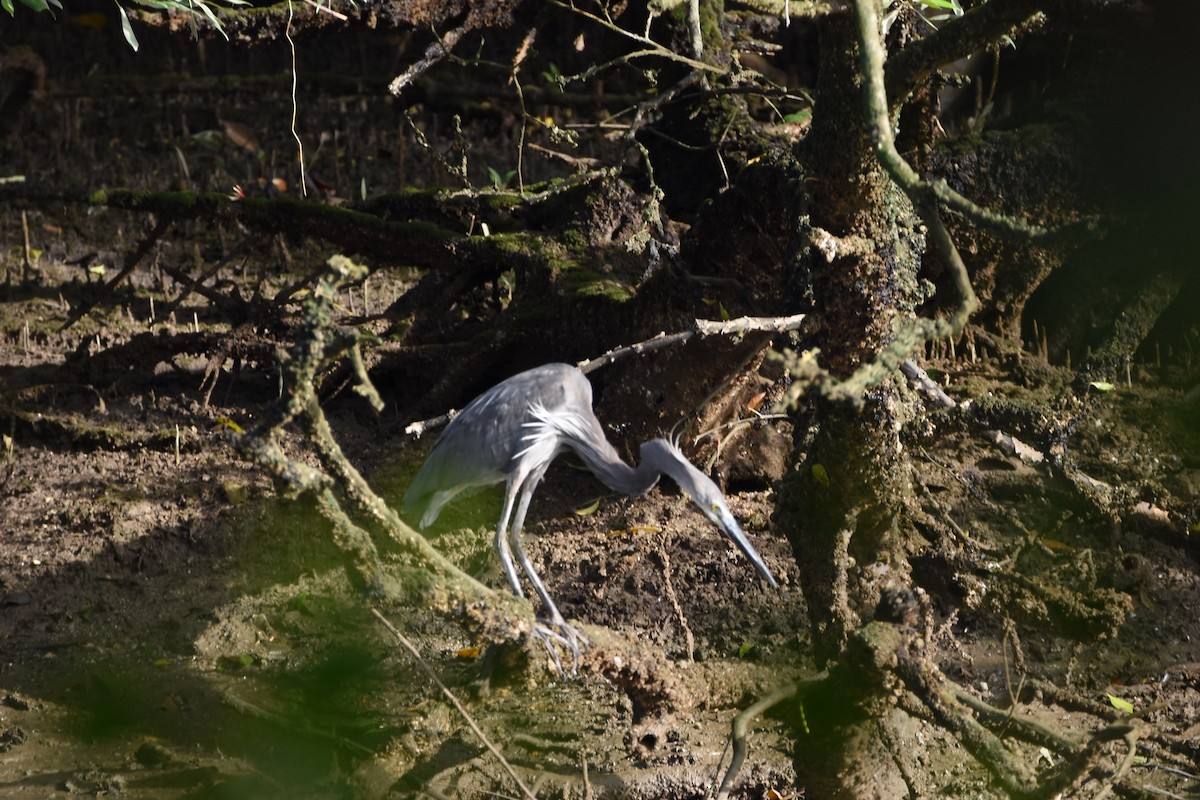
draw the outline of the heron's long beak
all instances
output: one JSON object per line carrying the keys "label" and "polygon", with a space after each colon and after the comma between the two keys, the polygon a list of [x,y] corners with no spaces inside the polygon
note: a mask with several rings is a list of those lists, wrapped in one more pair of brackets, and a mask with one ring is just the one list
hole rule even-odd
{"label": "heron's long beak", "polygon": [[717,507],[713,509],[714,520],[725,532],[773,588],[778,588],[777,582],[757,551],[730,512],[724,508]]}

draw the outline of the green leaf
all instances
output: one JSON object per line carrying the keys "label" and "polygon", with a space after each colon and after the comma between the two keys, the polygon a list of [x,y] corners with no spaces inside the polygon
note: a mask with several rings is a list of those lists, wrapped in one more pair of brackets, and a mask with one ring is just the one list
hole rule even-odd
{"label": "green leaf", "polygon": [[15,16],[15,11],[14,6],[12,0],[0,0],[0,6],[12,16]]}
{"label": "green leaf", "polygon": [[37,12],[47,11],[49,7],[46,0],[21,0],[21,3],[27,7]]}
{"label": "green leaf", "polygon": [[583,517],[588,516],[596,512],[600,505],[601,499],[597,498],[595,501],[585,506],[575,508],[573,513],[577,516]]}
{"label": "green leaf", "polygon": [[1106,696],[1111,705],[1116,709],[1128,714],[1132,714],[1134,711],[1134,705],[1128,701],[1114,695],[1110,693],[1106,693]]}
{"label": "green leaf", "polygon": [[811,473],[814,479],[824,488],[829,488],[831,481],[827,470],[822,464],[818,463],[811,466]]}
{"label": "green leaf", "polygon": [[288,608],[298,612],[303,615],[311,617],[315,615],[309,604],[309,597],[308,593],[301,593],[290,600],[288,604]]}
{"label": "green leaf", "polygon": [[801,727],[806,735],[811,735],[811,731],[808,724],[803,702],[797,702],[797,709]]}
{"label": "green leaf", "polygon": [[238,671],[254,664],[255,660],[253,656],[248,654],[236,655],[238,656],[223,655],[218,657],[217,662],[217,669],[220,671]]}
{"label": "green leaf", "polygon": [[224,29],[223,25],[212,10],[207,3],[197,0],[196,4],[200,9],[209,19],[212,23],[215,29],[227,40],[229,38]]}
{"label": "green leaf", "polygon": [[192,141],[199,144],[209,150],[216,152],[223,148],[225,141],[224,135],[221,131],[213,129],[204,130],[198,131],[191,136]]}
{"label": "green leaf", "polygon": [[133,51],[137,52],[140,45],[132,28],[131,23],[125,10],[119,3],[116,3],[120,16],[123,35]]}
{"label": "green leaf", "polygon": [[489,178],[492,183],[494,188],[501,189],[505,187],[508,183],[516,174],[516,170],[511,170],[503,174],[500,173],[492,167],[487,168]]}
{"label": "green leaf", "polygon": [[1093,388],[1105,393],[1114,391],[1115,385],[1109,382],[1099,381],[1093,381],[1088,384]]}

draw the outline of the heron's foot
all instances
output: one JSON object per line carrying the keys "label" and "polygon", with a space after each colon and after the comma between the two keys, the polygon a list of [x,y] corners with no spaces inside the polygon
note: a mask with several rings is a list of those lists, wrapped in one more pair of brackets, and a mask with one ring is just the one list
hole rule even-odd
{"label": "heron's foot", "polygon": [[560,655],[560,650],[565,650],[571,654],[571,663],[570,676],[576,675],[582,651],[590,642],[583,634],[560,618],[556,621],[538,622],[534,627],[532,638],[545,646],[560,676],[567,677],[568,673],[564,668]]}

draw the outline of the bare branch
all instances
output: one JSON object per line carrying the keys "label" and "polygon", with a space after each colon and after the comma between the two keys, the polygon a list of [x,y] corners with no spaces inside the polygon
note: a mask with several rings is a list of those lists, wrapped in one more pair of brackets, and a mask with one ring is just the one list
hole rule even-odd
{"label": "bare branch", "polygon": [[[731,336],[754,332],[779,333],[797,329],[803,322],[805,315],[799,314],[785,317],[744,317],[727,321],[694,320],[692,329],[671,334],[662,333],[641,342],[615,349],[593,359],[586,359],[576,364],[586,375],[627,356],[644,354],[685,342],[696,336],[705,337],[719,335]],[[419,437],[429,430],[434,430],[448,424],[458,412],[452,410],[445,414],[425,420],[412,422],[403,430],[406,434]]]}
{"label": "bare branch", "polygon": [[745,317],[722,322],[696,319],[691,330],[670,334],[662,333],[641,342],[612,350],[596,358],[579,362],[577,366],[586,374],[631,355],[640,355],[684,342],[696,336],[737,335],[752,332],[769,332],[778,333],[798,329],[806,315],[798,314],[785,317]]}
{"label": "bare branch", "polygon": [[397,97],[409,85],[435,64],[446,58],[462,36],[471,26],[465,24],[450,31],[430,44],[421,58],[392,80],[388,87],[389,92]]}
{"label": "bare branch", "polygon": [[[313,493],[321,513],[332,523],[335,542],[346,557],[348,573],[357,587],[393,602],[417,596],[429,607],[453,614],[494,640],[511,639],[530,633],[533,621],[532,610],[523,600],[490,589],[457,568],[424,537],[404,523],[393,509],[373,491],[340,449],[317,398],[316,376],[348,352],[352,362],[356,360],[357,335],[332,335],[328,318],[339,288],[362,277],[363,270],[343,256],[333,256],[306,303],[295,345],[282,361],[288,389],[283,399],[264,411],[256,428],[237,437],[237,445],[291,489]],[[382,559],[373,534],[349,516],[344,504],[383,533],[382,543],[413,557],[417,579],[398,580]],[[277,431],[293,421],[303,428],[322,465],[318,470],[284,453],[277,440]],[[352,368],[361,384],[367,384],[365,371],[358,364]]]}
{"label": "bare branch", "polygon": [[584,17],[610,30],[645,46],[648,49],[623,57],[627,59],[637,56],[655,56],[686,65],[694,69],[719,75],[726,74],[728,70],[699,60],[682,55],[656,42],[647,36],[624,29],[610,20],[598,16],[561,0],[552,0],[553,4]]}
{"label": "bare branch", "polygon": [[1042,18],[1042,12],[1049,0],[989,0],[970,9],[962,16],[948,21],[926,37],[912,42],[888,60],[886,83],[887,93],[895,105],[902,103],[918,84],[940,66],[996,45],[1003,37],[1031,27]]}
{"label": "bare branch", "polygon": [[536,800],[536,796],[525,784],[517,774],[512,766],[504,757],[497,747],[482,730],[466,708],[439,678],[424,660],[415,646],[388,620],[376,609],[372,607],[371,612],[388,630],[409,653],[420,668],[454,706],[475,735],[501,764],[528,800]]}
{"label": "bare branch", "polygon": [[942,408],[954,408],[958,405],[955,400],[947,395],[940,385],[931,379],[926,371],[910,359],[901,364],[901,370],[928,398]]}
{"label": "bare branch", "polygon": [[[103,286],[99,299],[107,299],[118,285],[127,277],[158,242],[173,220],[171,215],[163,215],[158,220],[153,229],[139,244],[135,250],[126,255],[124,264],[119,273]],[[73,325],[93,308],[97,301],[83,301],[72,310],[71,314],[59,330],[65,330]],[[27,242],[27,227],[26,229],[26,244]]]}

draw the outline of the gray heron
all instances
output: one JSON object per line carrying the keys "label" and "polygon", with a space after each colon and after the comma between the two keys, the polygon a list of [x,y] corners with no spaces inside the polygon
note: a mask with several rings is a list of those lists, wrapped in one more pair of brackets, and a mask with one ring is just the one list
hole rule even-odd
{"label": "gray heron", "polygon": [[566,645],[577,659],[582,637],[565,622],[522,546],[521,532],[531,498],[554,458],[567,449],[574,451],[602,483],[625,496],[649,493],[662,475],[668,475],[714,524],[723,530],[773,588],[779,585],[733,516],[718,486],[688,461],[674,442],[659,437],[642,443],[637,467],[627,466],[607,439],[592,407],[592,386],[576,366],[553,362],[507,378],[469,403],[445,428],[405,494],[402,511],[407,515],[420,512],[420,528],[431,526],[447,502],[466,489],[506,482],[503,507],[493,543],[512,590],[519,596],[525,596],[513,556],[537,592],[553,628],[538,631]]}

